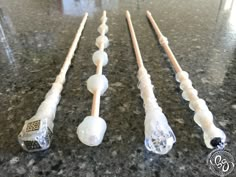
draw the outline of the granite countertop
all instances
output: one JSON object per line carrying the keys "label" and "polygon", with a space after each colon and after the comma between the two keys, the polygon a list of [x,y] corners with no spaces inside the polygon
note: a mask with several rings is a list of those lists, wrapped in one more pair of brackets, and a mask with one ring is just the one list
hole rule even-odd
{"label": "granite countertop", "polygon": [[[189,72],[195,88],[199,91],[199,96],[205,99],[210,109],[214,113],[216,125],[224,130],[228,138],[227,149],[236,157],[236,118],[236,2],[231,0],[175,0],[145,1],[115,0],[111,1],[103,0],[50,0],[24,0],[18,1],[0,0],[0,101],[0,177],[31,177],[50,176],[73,177],[77,176],[86,177],[148,177],[195,176],[208,177],[215,176],[209,169],[206,163],[207,156],[211,151],[204,146],[201,129],[193,122],[193,113],[188,106],[188,102],[183,100],[171,66],[159,44],[155,34],[145,15],[146,9],[151,11],[164,35],[168,37],[170,46],[183,69]],[[33,116],[60,69],[85,11],[89,11],[89,17],[87,23],[67,77],[67,81],[62,93],[62,98],[57,110],[54,131],[54,138],[50,148],[46,151],[34,153],[28,153],[22,150],[17,141],[17,136],[26,120]],[[168,120],[176,135],[177,141],[172,150],[166,155],[160,156],[147,151],[144,145],[144,111],[136,76],[137,66],[125,16],[126,9],[130,11],[145,66],[151,76],[158,102],[167,116]],[[100,115],[106,120],[108,127],[103,143],[97,147],[87,147],[79,141],[76,132],[77,127],[86,116],[90,114],[92,96],[86,89],[86,79],[95,73],[95,67],[92,61],[92,55],[97,49],[94,43],[96,38],[99,34],[96,29],[100,24],[99,20],[103,9],[107,10],[109,30],[108,37],[111,44],[107,50],[109,58],[109,63],[103,70],[109,81],[109,88],[106,93],[101,99],[101,108]],[[236,177],[236,170],[228,176]]]}

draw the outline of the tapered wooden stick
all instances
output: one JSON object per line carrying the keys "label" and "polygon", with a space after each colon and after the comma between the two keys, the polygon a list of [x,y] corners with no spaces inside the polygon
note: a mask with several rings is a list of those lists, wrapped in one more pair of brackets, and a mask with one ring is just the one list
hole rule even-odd
{"label": "tapered wooden stick", "polygon": [[148,11],[147,10],[147,15],[151,23],[152,24],[155,31],[158,36],[159,40],[168,56],[176,72],[178,72],[182,71],[182,70],[174,55],[171,50],[169,46],[168,47],[168,42],[166,37],[162,35],[162,34],[160,30],[152,17],[150,12]]}
{"label": "tapered wooden stick", "polygon": [[71,64],[71,61],[73,57],[82,32],[84,28],[87,19],[88,13],[85,14],[78,30],[71,46],[59,74],[56,78],[55,82],[52,84],[52,88],[46,93],[45,99],[40,105],[35,115],[30,119],[26,121],[24,125],[22,130],[18,136],[18,140],[23,149],[30,152],[39,151],[44,150],[50,147],[51,142],[54,123],[53,122],[55,117],[57,106],[60,100],[61,94],[62,89],[66,79],[66,74]]}
{"label": "tapered wooden stick", "polygon": [[194,121],[202,128],[204,135],[204,141],[207,147],[210,148],[222,148],[225,146],[226,136],[224,132],[215,126],[212,113],[210,112],[204,100],[199,98],[197,90],[192,87],[192,82],[189,78],[189,74],[181,69],[181,68],[178,62],[170,48],[168,44],[168,40],[167,39],[161,32],[151,14],[148,10],[147,12],[147,16],[151,23],[159,39],[160,44],[161,44],[165,51],[172,64],[173,67],[176,72],[176,80],[181,83],[180,84],[180,88],[183,90],[182,97],[186,100],[190,102],[189,106],[194,112],[195,110]]}

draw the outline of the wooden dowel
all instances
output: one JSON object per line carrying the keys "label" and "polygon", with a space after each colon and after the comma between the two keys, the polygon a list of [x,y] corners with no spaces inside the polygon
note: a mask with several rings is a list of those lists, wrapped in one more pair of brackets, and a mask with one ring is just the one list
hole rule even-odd
{"label": "wooden dowel", "polygon": [[104,42],[102,42],[99,47],[100,52],[101,51],[104,51]]}
{"label": "wooden dowel", "polygon": [[102,74],[103,66],[103,64],[101,60],[100,60],[97,66],[96,73],[97,74]]}
{"label": "wooden dowel", "polygon": [[[181,71],[182,71],[182,69],[179,64],[170,48],[168,45],[168,43],[163,43],[162,45],[169,59],[172,64],[174,69],[176,72],[177,73]],[[160,39],[165,37],[161,32],[155,21],[152,16],[150,12],[148,10],[147,12],[147,16],[151,23],[159,39],[160,41]]]}
{"label": "wooden dowel", "polygon": [[71,61],[74,55],[74,53],[77,47],[78,42],[80,38],[82,32],[84,28],[88,15],[88,13],[86,12],[81,23],[79,28],[76,34],[72,44],[67,55],[64,63],[60,71],[60,72],[59,76],[60,75],[64,77],[65,77],[66,73],[68,70],[71,63]]}
{"label": "wooden dowel", "polygon": [[[100,94],[101,96],[100,90],[96,90],[93,95],[93,99],[91,113],[92,116],[99,117],[100,101]],[[97,64],[96,73],[97,74],[102,74],[103,66],[102,60],[99,60],[101,61]],[[102,41],[99,47],[98,47],[100,51],[104,51],[104,41]],[[105,29],[102,29],[101,33],[99,34],[101,35],[105,35]],[[106,17],[106,11],[103,11],[103,16],[101,17]],[[102,21],[102,24],[105,24],[105,21]]]}
{"label": "wooden dowel", "polygon": [[137,63],[139,67],[143,67],[143,63],[141,54],[139,48],[139,47],[136,37],[133,27],[130,14],[129,11],[126,11],[126,16],[130,32],[131,37],[133,42],[133,46],[134,48],[137,61]]}
{"label": "wooden dowel", "polygon": [[98,90],[97,89],[93,95],[93,99],[92,106],[91,115],[95,117],[99,117],[100,102],[100,91]]}

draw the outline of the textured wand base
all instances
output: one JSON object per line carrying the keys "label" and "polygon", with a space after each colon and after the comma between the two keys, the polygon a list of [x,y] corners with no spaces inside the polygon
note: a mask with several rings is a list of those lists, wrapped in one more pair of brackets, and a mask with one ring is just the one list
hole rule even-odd
{"label": "textured wand base", "polygon": [[18,136],[18,140],[22,148],[27,151],[30,152],[40,151],[48,149],[50,146],[52,138],[52,132],[48,124],[49,123],[47,119],[39,119],[33,118],[31,119],[26,121],[22,130]]}
{"label": "textured wand base", "polygon": [[168,124],[167,120],[164,114],[155,110],[154,111],[147,114],[146,113],[145,126],[145,145],[148,150],[158,154],[165,154],[169,152],[172,148],[173,144],[176,142],[176,138],[172,130]]}

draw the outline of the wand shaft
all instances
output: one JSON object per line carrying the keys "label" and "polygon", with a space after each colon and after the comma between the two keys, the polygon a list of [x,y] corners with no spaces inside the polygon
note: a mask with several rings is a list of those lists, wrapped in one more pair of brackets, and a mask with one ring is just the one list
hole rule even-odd
{"label": "wand shaft", "polygon": [[99,117],[100,101],[100,96],[104,94],[108,87],[108,81],[106,77],[102,74],[103,66],[107,65],[108,61],[108,54],[103,50],[109,46],[109,40],[105,34],[108,32],[108,26],[106,25],[107,19],[106,15],[106,11],[103,11],[103,15],[101,18],[101,24],[97,29],[100,34],[100,36],[96,38],[96,42],[95,43],[98,48],[98,50],[94,53],[92,58],[93,62],[96,66],[96,74],[89,77],[87,81],[87,88],[93,95],[93,99],[91,111],[91,116],[88,116],[84,118],[84,119],[79,125],[77,129],[77,135],[81,142],[89,146],[98,146],[102,141],[107,127],[106,123],[103,118]]}
{"label": "wand shaft", "polygon": [[93,95],[93,100],[92,105],[91,116],[98,117],[99,117],[100,102],[100,91],[98,90],[97,89]]}
{"label": "wand shaft", "polygon": [[71,61],[74,55],[74,53],[77,47],[77,45],[79,41],[83,30],[88,16],[88,13],[85,13],[85,14],[78,30],[77,31],[77,32],[71,46],[67,55],[64,63],[61,69],[59,74],[61,77],[65,77],[66,74],[71,64]]}
{"label": "wand shaft", "polygon": [[179,64],[170,48],[168,44],[168,42],[162,42],[162,40],[167,40],[163,35],[160,30],[156,23],[155,22],[150,12],[148,10],[147,12],[147,16],[151,23],[156,33],[157,34],[161,44],[162,44],[163,47],[172,64],[174,69],[175,69],[176,73],[180,72],[181,70],[182,72],[182,69]]}
{"label": "wand shaft", "polygon": [[138,43],[136,37],[133,26],[131,20],[130,14],[129,11],[126,11],[126,16],[128,23],[129,28],[131,37],[133,42],[132,41],[134,49],[137,61],[137,63],[139,67],[143,67],[143,62],[142,57],[140,52]]}
{"label": "wand shaft", "polygon": [[[91,115],[95,117],[99,117],[100,101],[100,97],[101,95],[100,90],[97,89],[94,93],[93,96],[93,100],[92,104]],[[100,60],[97,65],[96,74],[100,74],[100,75],[102,74],[103,66],[102,60]],[[100,51],[104,51],[105,46],[104,45],[104,40],[101,40],[101,41],[98,48],[99,48]],[[103,16],[102,25],[105,25],[106,23],[106,18],[105,20],[106,15],[106,11],[103,11]],[[105,36],[105,28],[102,28],[101,32],[101,36]]]}

